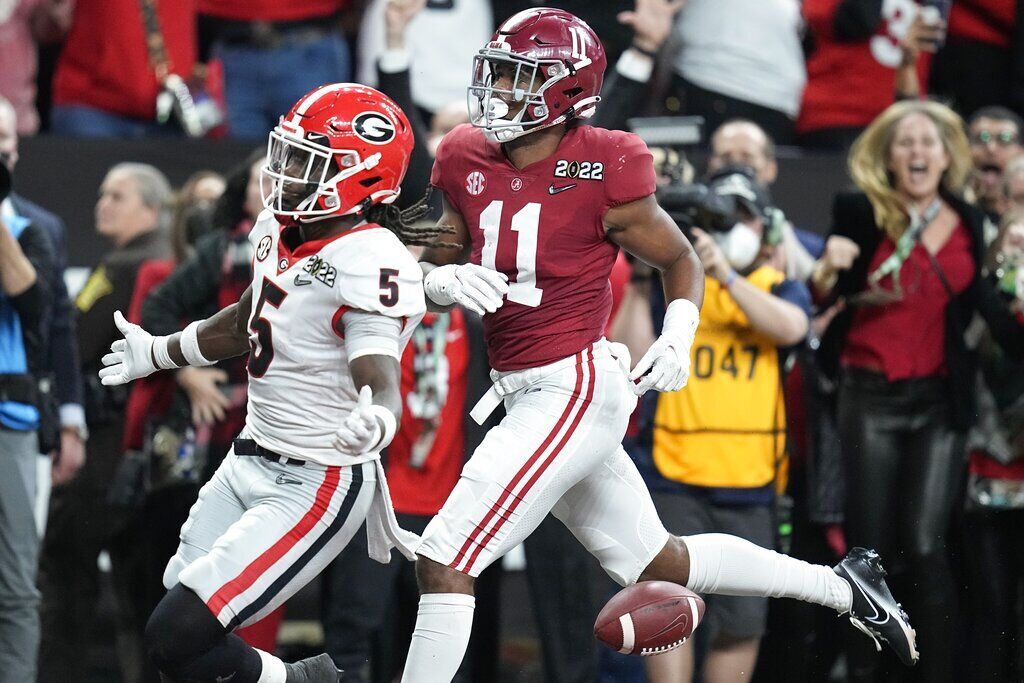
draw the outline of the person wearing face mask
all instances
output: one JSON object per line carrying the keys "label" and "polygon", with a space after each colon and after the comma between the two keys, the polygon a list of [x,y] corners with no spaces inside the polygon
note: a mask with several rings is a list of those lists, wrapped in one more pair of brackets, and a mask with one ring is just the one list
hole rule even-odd
{"label": "person wearing face mask", "polygon": [[[767,194],[747,167],[726,167],[711,176],[708,188],[733,210],[735,225],[725,230],[690,228],[694,247],[705,269],[705,300],[691,355],[691,379],[685,391],[659,394],[655,410],[652,455],[654,472],[647,478],[659,513],[671,534],[730,533],[769,549],[775,543],[771,507],[777,484],[783,481],[786,420],[782,391],[782,350],[798,343],[808,334],[810,295],[804,283],[788,279],[776,263],[780,235]],[[768,599],[754,597],[710,596],[703,629],[707,638],[692,640],[676,651],[645,659],[650,681],[690,681],[694,675],[694,641],[708,644],[702,672],[705,680],[745,680],[753,671],[767,618]],[[652,320],[659,320],[663,303],[659,287],[652,287]]]}
{"label": "person wearing face mask", "polygon": [[[971,169],[971,155],[962,120],[950,108],[932,101],[901,101],[886,109],[855,142],[849,156],[850,171],[860,192],[839,194],[834,200],[832,233],[852,240],[852,247],[820,261],[811,282],[822,302],[843,301],[845,307],[832,322],[822,340],[819,358],[826,371],[839,377],[838,424],[846,477],[845,534],[850,545],[869,544],[891,557],[889,569],[895,581],[906,581],[908,613],[913,614],[922,651],[921,680],[945,682],[953,678],[955,594],[944,539],[966,464],[964,435],[976,420],[975,360],[963,337],[975,313],[982,314],[994,338],[1012,358],[1024,353],[1024,330],[990,280],[984,277],[984,214],[961,198]],[[874,681],[878,660],[875,653],[850,644],[850,681]]]}

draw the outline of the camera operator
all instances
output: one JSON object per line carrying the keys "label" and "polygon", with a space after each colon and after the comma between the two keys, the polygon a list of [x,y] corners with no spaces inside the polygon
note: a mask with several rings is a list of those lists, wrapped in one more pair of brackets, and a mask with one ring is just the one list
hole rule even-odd
{"label": "camera operator", "polygon": [[9,199],[11,184],[10,165],[0,162],[0,682],[35,681],[36,655],[40,633],[38,611],[39,594],[35,586],[40,541],[34,513],[40,413],[38,406],[38,379],[46,364],[47,326],[52,297],[50,286],[54,265],[54,258],[50,239],[43,228],[15,212]]}
{"label": "camera operator", "polygon": [[[45,372],[38,378],[43,389],[49,390],[40,395],[41,421],[39,435],[41,453],[53,458],[52,484],[59,486],[73,479],[84,462],[87,433],[83,405],[82,383],[78,365],[78,348],[73,314],[64,279],[67,256],[64,222],[54,214],[13,191],[4,203],[5,211],[24,218],[47,234],[53,246],[54,266],[48,283],[53,303],[48,323],[49,331],[46,354]],[[0,161],[10,173],[14,172],[19,157],[16,112],[6,99],[0,97]],[[44,498],[40,509],[45,510],[46,502]]]}
{"label": "camera operator", "polygon": [[[676,181],[659,190],[659,202],[690,236],[706,272],[704,305],[693,348],[691,379],[685,391],[658,395],[654,416],[652,457],[654,471],[648,480],[661,518],[672,533],[689,534],[715,532],[735,534],[767,548],[775,545],[771,507],[777,482],[783,481],[786,420],[782,391],[782,355],[779,349],[799,343],[808,334],[810,295],[803,283],[789,279],[772,263],[781,239],[779,221],[769,205],[767,194],[747,167],[725,167],[711,177],[708,184],[686,187]],[[767,599],[717,596],[709,601],[706,626],[709,647],[703,666],[705,680],[741,680],[753,670],[767,618]],[[675,652],[648,658],[648,675],[652,681],[691,680],[694,666],[693,646],[689,644]],[[651,320],[658,321],[663,304],[660,287],[651,287]]]}

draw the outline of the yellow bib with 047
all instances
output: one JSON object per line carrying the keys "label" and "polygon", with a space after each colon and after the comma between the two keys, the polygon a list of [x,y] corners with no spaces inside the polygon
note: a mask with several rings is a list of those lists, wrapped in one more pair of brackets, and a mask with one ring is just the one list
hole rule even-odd
{"label": "yellow bib with 047", "polygon": [[[775,479],[785,451],[785,418],[778,350],[771,340],[753,330],[746,316],[724,286],[708,276],[700,322],[692,349],[689,383],[682,391],[659,395],[655,416],[653,457],[658,470],[666,478],[693,486],[739,488],[764,487]],[[769,266],[762,266],[745,278],[753,285],[767,292],[784,279],[784,274]]]}

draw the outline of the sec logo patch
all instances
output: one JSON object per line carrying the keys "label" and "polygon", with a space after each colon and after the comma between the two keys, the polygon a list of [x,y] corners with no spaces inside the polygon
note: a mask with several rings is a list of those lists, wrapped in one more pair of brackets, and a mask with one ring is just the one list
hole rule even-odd
{"label": "sec logo patch", "polygon": [[270,252],[272,243],[272,239],[269,235],[263,237],[258,244],[256,252],[257,260],[261,262],[266,259]]}
{"label": "sec logo patch", "polygon": [[473,196],[479,196],[484,190],[486,186],[486,181],[484,175],[479,171],[473,171],[466,177],[466,188],[468,193]]}

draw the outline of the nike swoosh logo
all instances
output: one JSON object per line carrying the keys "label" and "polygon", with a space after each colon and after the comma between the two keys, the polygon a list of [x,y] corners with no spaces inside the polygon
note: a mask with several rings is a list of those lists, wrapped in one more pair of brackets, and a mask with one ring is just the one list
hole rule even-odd
{"label": "nike swoosh logo", "polygon": [[549,185],[548,191],[550,195],[555,195],[573,188],[576,187],[576,183],[574,183],[556,188],[553,182],[551,185]]}
{"label": "nike swoosh logo", "polygon": [[217,676],[216,683],[227,683],[235,678],[235,673],[232,673],[231,675],[224,677]]}
{"label": "nike swoosh logo", "polygon": [[881,614],[876,603],[864,590],[858,582],[857,587],[873,610],[875,613],[872,617],[864,616],[863,618],[872,623],[878,625],[882,625],[888,622],[891,616],[887,611],[885,614],[885,619],[880,621],[879,616]]}
{"label": "nike swoosh logo", "polygon": [[296,274],[294,280],[294,286],[300,286],[309,285],[313,282],[311,279],[303,280],[300,274]]}
{"label": "nike swoosh logo", "polygon": [[296,479],[289,477],[285,475],[278,475],[275,481],[277,485],[278,484],[287,484],[302,485],[302,482]]}

